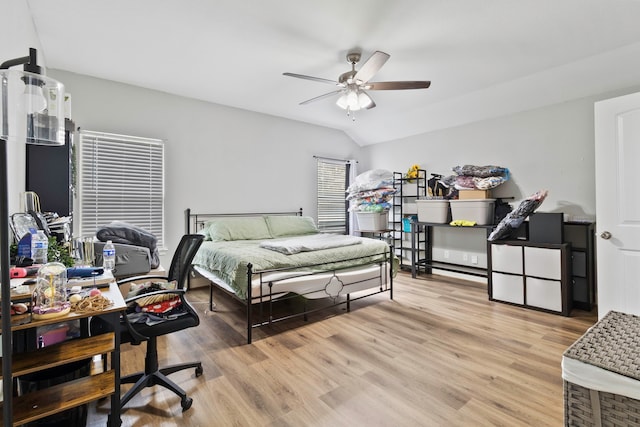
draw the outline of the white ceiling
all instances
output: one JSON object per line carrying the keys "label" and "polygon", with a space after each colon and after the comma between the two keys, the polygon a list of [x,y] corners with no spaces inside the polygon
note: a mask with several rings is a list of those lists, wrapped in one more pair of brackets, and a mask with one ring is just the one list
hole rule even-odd
{"label": "white ceiling", "polygon": [[[342,130],[361,145],[387,141],[640,84],[640,0],[218,0],[27,0],[48,68],[60,69]],[[351,68],[344,57],[349,49],[361,48],[364,60],[376,49],[392,55],[372,81],[409,80],[430,80],[432,84],[428,90],[370,91],[378,107],[357,113],[353,122],[332,98],[301,106],[300,102],[336,89],[328,84],[282,76],[283,71],[334,79]]]}

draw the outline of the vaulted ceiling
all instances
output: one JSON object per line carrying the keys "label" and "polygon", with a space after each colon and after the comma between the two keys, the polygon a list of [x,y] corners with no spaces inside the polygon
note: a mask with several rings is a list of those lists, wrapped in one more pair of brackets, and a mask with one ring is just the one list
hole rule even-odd
{"label": "vaulted ceiling", "polygon": [[[640,0],[202,0],[27,0],[48,67],[163,91],[169,93],[342,130],[360,145],[387,141],[640,84]],[[363,59],[356,69],[377,49],[391,56],[372,81],[431,80],[430,89],[368,92],[377,104],[376,108],[355,112],[355,121],[334,104],[338,95],[302,106],[298,103],[337,89],[325,83],[283,76],[284,71],[335,80],[351,67],[345,56],[350,49],[360,49]]]}

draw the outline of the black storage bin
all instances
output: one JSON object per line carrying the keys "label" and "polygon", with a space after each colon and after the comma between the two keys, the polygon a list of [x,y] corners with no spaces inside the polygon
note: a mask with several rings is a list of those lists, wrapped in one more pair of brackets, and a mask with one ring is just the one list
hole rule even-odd
{"label": "black storage bin", "polygon": [[532,213],[529,217],[529,242],[539,243],[558,244],[563,243],[563,213]]}

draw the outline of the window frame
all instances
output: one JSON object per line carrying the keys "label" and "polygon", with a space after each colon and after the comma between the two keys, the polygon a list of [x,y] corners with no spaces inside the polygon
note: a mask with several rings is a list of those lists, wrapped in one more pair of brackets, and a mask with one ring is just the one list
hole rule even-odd
{"label": "window frame", "polygon": [[[317,216],[316,220],[319,231],[344,234],[349,234],[350,230],[350,224],[348,211],[349,203],[346,199],[346,191],[349,185],[349,175],[351,164],[346,160],[331,159],[316,156],[317,166],[316,164],[317,187],[316,191],[317,209]],[[325,173],[331,169],[344,171],[344,178],[341,173],[331,178],[331,173]],[[335,218],[338,211],[337,206],[341,206],[340,214],[344,214],[344,218]],[[328,184],[325,179],[332,179]]]}
{"label": "window frame", "polygon": [[94,237],[98,228],[113,221],[123,221],[142,228],[155,235],[158,240],[158,250],[166,250],[165,223],[165,140],[85,130],[81,129],[78,134],[78,156],[77,160],[78,172],[78,208],[74,220],[78,226],[80,237]]}

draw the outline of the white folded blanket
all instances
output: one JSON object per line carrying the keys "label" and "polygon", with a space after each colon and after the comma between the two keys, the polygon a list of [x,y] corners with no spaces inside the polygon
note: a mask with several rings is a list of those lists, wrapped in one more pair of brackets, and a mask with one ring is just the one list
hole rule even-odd
{"label": "white folded blanket", "polygon": [[310,235],[298,236],[282,239],[266,240],[260,243],[260,247],[282,253],[288,255],[304,252],[320,250],[333,248],[353,245],[362,243],[362,238],[356,236],[319,233]]}

